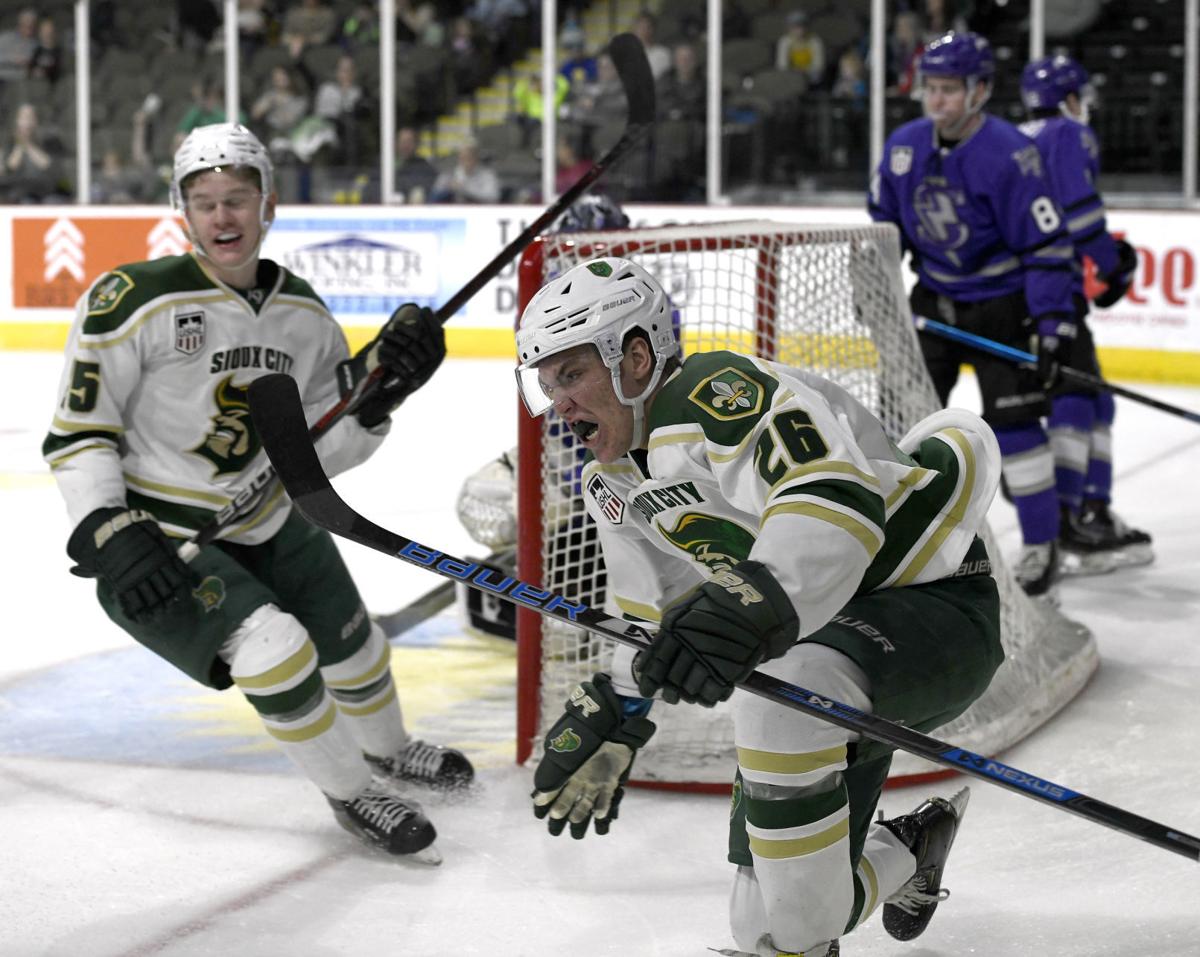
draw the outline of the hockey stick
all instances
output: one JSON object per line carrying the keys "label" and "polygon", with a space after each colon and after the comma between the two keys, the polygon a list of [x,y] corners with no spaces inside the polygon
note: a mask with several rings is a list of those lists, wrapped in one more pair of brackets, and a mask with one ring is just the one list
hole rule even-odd
{"label": "hockey stick", "polygon": [[[309,437],[296,384],[289,376],[275,373],[256,379],[249,388],[251,414],[269,455],[295,505],[311,522],[333,533],[441,575],[491,593],[543,614],[642,650],[649,645],[652,635],[641,626],[618,619],[539,587],[449,555],[382,528],[355,512],[332,488]],[[739,687],[783,706],[814,715],[830,723],[1075,814],[1196,861],[1200,861],[1200,838],[1194,837],[988,758],[943,742],[883,718],[870,714],[756,671]]]}
{"label": "hockey stick", "polygon": [[[432,617],[451,605],[454,601],[455,593],[455,582],[447,581],[435,587],[406,605],[393,612],[371,617],[378,624],[389,639],[394,638]],[[511,563],[515,556],[515,547],[510,547],[493,553],[479,562],[481,566],[499,565],[503,567]]]}
{"label": "hockey stick", "polygon": [[[633,34],[623,33],[612,38],[608,50],[626,95],[628,110],[626,126],[620,139],[580,177],[445,303],[435,311],[438,319],[443,324],[491,281],[545,228],[564,212],[612,166],[622,159],[646,134],[655,117],[655,91],[653,79],[642,43]],[[274,467],[268,465],[237,493],[233,501],[220,510],[178,550],[186,562],[218,536],[236,519],[246,514],[262,500],[275,477]],[[314,442],[331,429],[385,373],[380,366],[317,420],[308,430]]]}
{"label": "hockey stick", "polygon": [[[1036,365],[1037,357],[1030,353],[922,316],[914,316],[914,322],[918,331],[925,331],[946,339],[957,342],[998,357],[1022,364]],[[1093,389],[1106,391],[1200,424],[1200,413],[1187,410],[1111,383],[1101,377],[1063,366],[1059,370],[1059,374],[1064,380]]]}

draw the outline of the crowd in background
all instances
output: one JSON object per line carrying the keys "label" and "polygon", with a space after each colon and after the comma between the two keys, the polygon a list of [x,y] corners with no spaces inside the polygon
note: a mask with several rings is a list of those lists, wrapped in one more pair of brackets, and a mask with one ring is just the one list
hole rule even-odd
{"label": "crowd in background", "polygon": [[[407,202],[486,202],[540,200],[540,122],[551,107],[560,128],[558,188],[568,185],[619,134],[627,109],[624,92],[604,43],[590,42],[582,26],[587,2],[559,3],[559,65],[551,95],[542,90],[542,74],[521,62],[540,42],[540,0],[396,0],[397,87],[395,195]],[[722,69],[725,167],[762,184],[797,184],[806,171],[844,170],[849,187],[866,188],[869,4],[826,0],[724,0]],[[379,4],[352,0],[239,0],[237,31],[241,68],[241,119],[267,143],[280,170],[279,186],[283,202],[379,202]],[[163,202],[174,148],[190,128],[224,119],[223,32],[220,0],[91,0],[93,202]],[[73,17],[69,0],[44,0],[0,17],[0,118],[0,203],[74,201]],[[681,0],[647,0],[647,7],[625,26],[643,41],[655,81],[659,117],[654,139],[613,185],[625,200],[703,201],[707,80],[705,5]],[[895,0],[889,3],[886,57],[889,128],[915,115],[915,65],[926,43],[948,29],[1008,30],[1020,69],[1024,27],[996,0]],[[437,119],[499,82],[508,95],[502,131],[481,123],[466,140],[452,145],[436,140]]]}

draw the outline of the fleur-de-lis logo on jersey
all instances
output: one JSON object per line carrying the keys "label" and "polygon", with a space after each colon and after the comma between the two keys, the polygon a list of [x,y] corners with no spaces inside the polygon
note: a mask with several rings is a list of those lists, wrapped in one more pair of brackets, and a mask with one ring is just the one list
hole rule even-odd
{"label": "fleur-de-lis logo on jersey", "polygon": [[731,411],[738,407],[749,408],[751,404],[747,384],[742,380],[735,380],[731,384],[723,381],[713,381],[712,386],[716,396],[712,401],[715,408],[720,409],[727,406]]}
{"label": "fleur-de-lis logo on jersey", "polygon": [[234,384],[232,374],[222,379],[214,389],[214,399],[218,412],[212,417],[210,430],[201,444],[190,451],[207,459],[216,466],[215,475],[241,472],[257,454],[261,444],[251,423],[248,396],[248,384],[243,386]]}
{"label": "fleur-de-lis logo on jersey", "polygon": [[755,414],[760,411],[763,399],[763,388],[748,375],[740,370],[730,367],[726,367],[702,380],[690,393],[689,399],[714,417],[723,420],[736,419]]}

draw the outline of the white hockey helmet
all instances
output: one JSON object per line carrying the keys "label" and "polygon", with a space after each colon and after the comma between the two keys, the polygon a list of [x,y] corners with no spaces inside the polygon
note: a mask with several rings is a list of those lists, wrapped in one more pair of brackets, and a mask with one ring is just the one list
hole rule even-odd
{"label": "white hockey helmet", "polygon": [[[632,406],[640,424],[644,399],[655,389],[669,360],[680,357],[680,346],[673,328],[671,309],[664,289],[645,268],[623,258],[601,258],[582,263],[550,281],[535,294],[521,316],[516,337],[519,364],[516,373],[521,396],[530,414],[536,417],[550,409],[554,403],[542,387],[535,368],[543,359],[583,344],[593,344],[611,373],[616,396],[623,404]],[[652,377],[640,396],[624,396],[620,382],[620,366],[626,334],[637,328],[647,335],[656,363]]]}
{"label": "white hockey helmet", "polygon": [[175,153],[171,186],[172,207],[186,216],[183,183],[192,174],[208,170],[243,167],[254,169],[259,175],[262,198],[260,206],[260,219],[264,231],[271,226],[267,214],[269,200],[274,190],[273,179],[273,166],[267,149],[254,133],[240,123],[225,122],[193,128]]}

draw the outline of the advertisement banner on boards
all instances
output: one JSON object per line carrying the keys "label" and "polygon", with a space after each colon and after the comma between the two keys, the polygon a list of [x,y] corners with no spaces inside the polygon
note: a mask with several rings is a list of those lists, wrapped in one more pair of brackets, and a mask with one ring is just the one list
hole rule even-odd
{"label": "advertisement banner on boards", "polygon": [[[435,306],[448,299],[542,211],[536,206],[304,207],[282,207],[262,251],[309,281],[346,326],[367,328],[379,325],[397,304],[411,300]],[[75,302],[96,276],[123,263],[184,252],[190,247],[180,219],[158,207],[12,207],[0,210],[0,233],[11,237],[8,256],[0,251],[0,297],[7,323],[70,323]],[[1139,267],[1129,295],[1110,310],[1093,310],[1090,320],[1100,347],[1200,353],[1200,216],[1192,212],[1143,211],[1110,211],[1111,231],[1125,235],[1138,251]],[[853,208],[721,207],[646,206],[627,208],[635,225],[763,219],[802,224],[868,222],[865,210]],[[516,266],[513,262],[479,292],[454,320],[456,328],[510,329],[516,311]]]}

